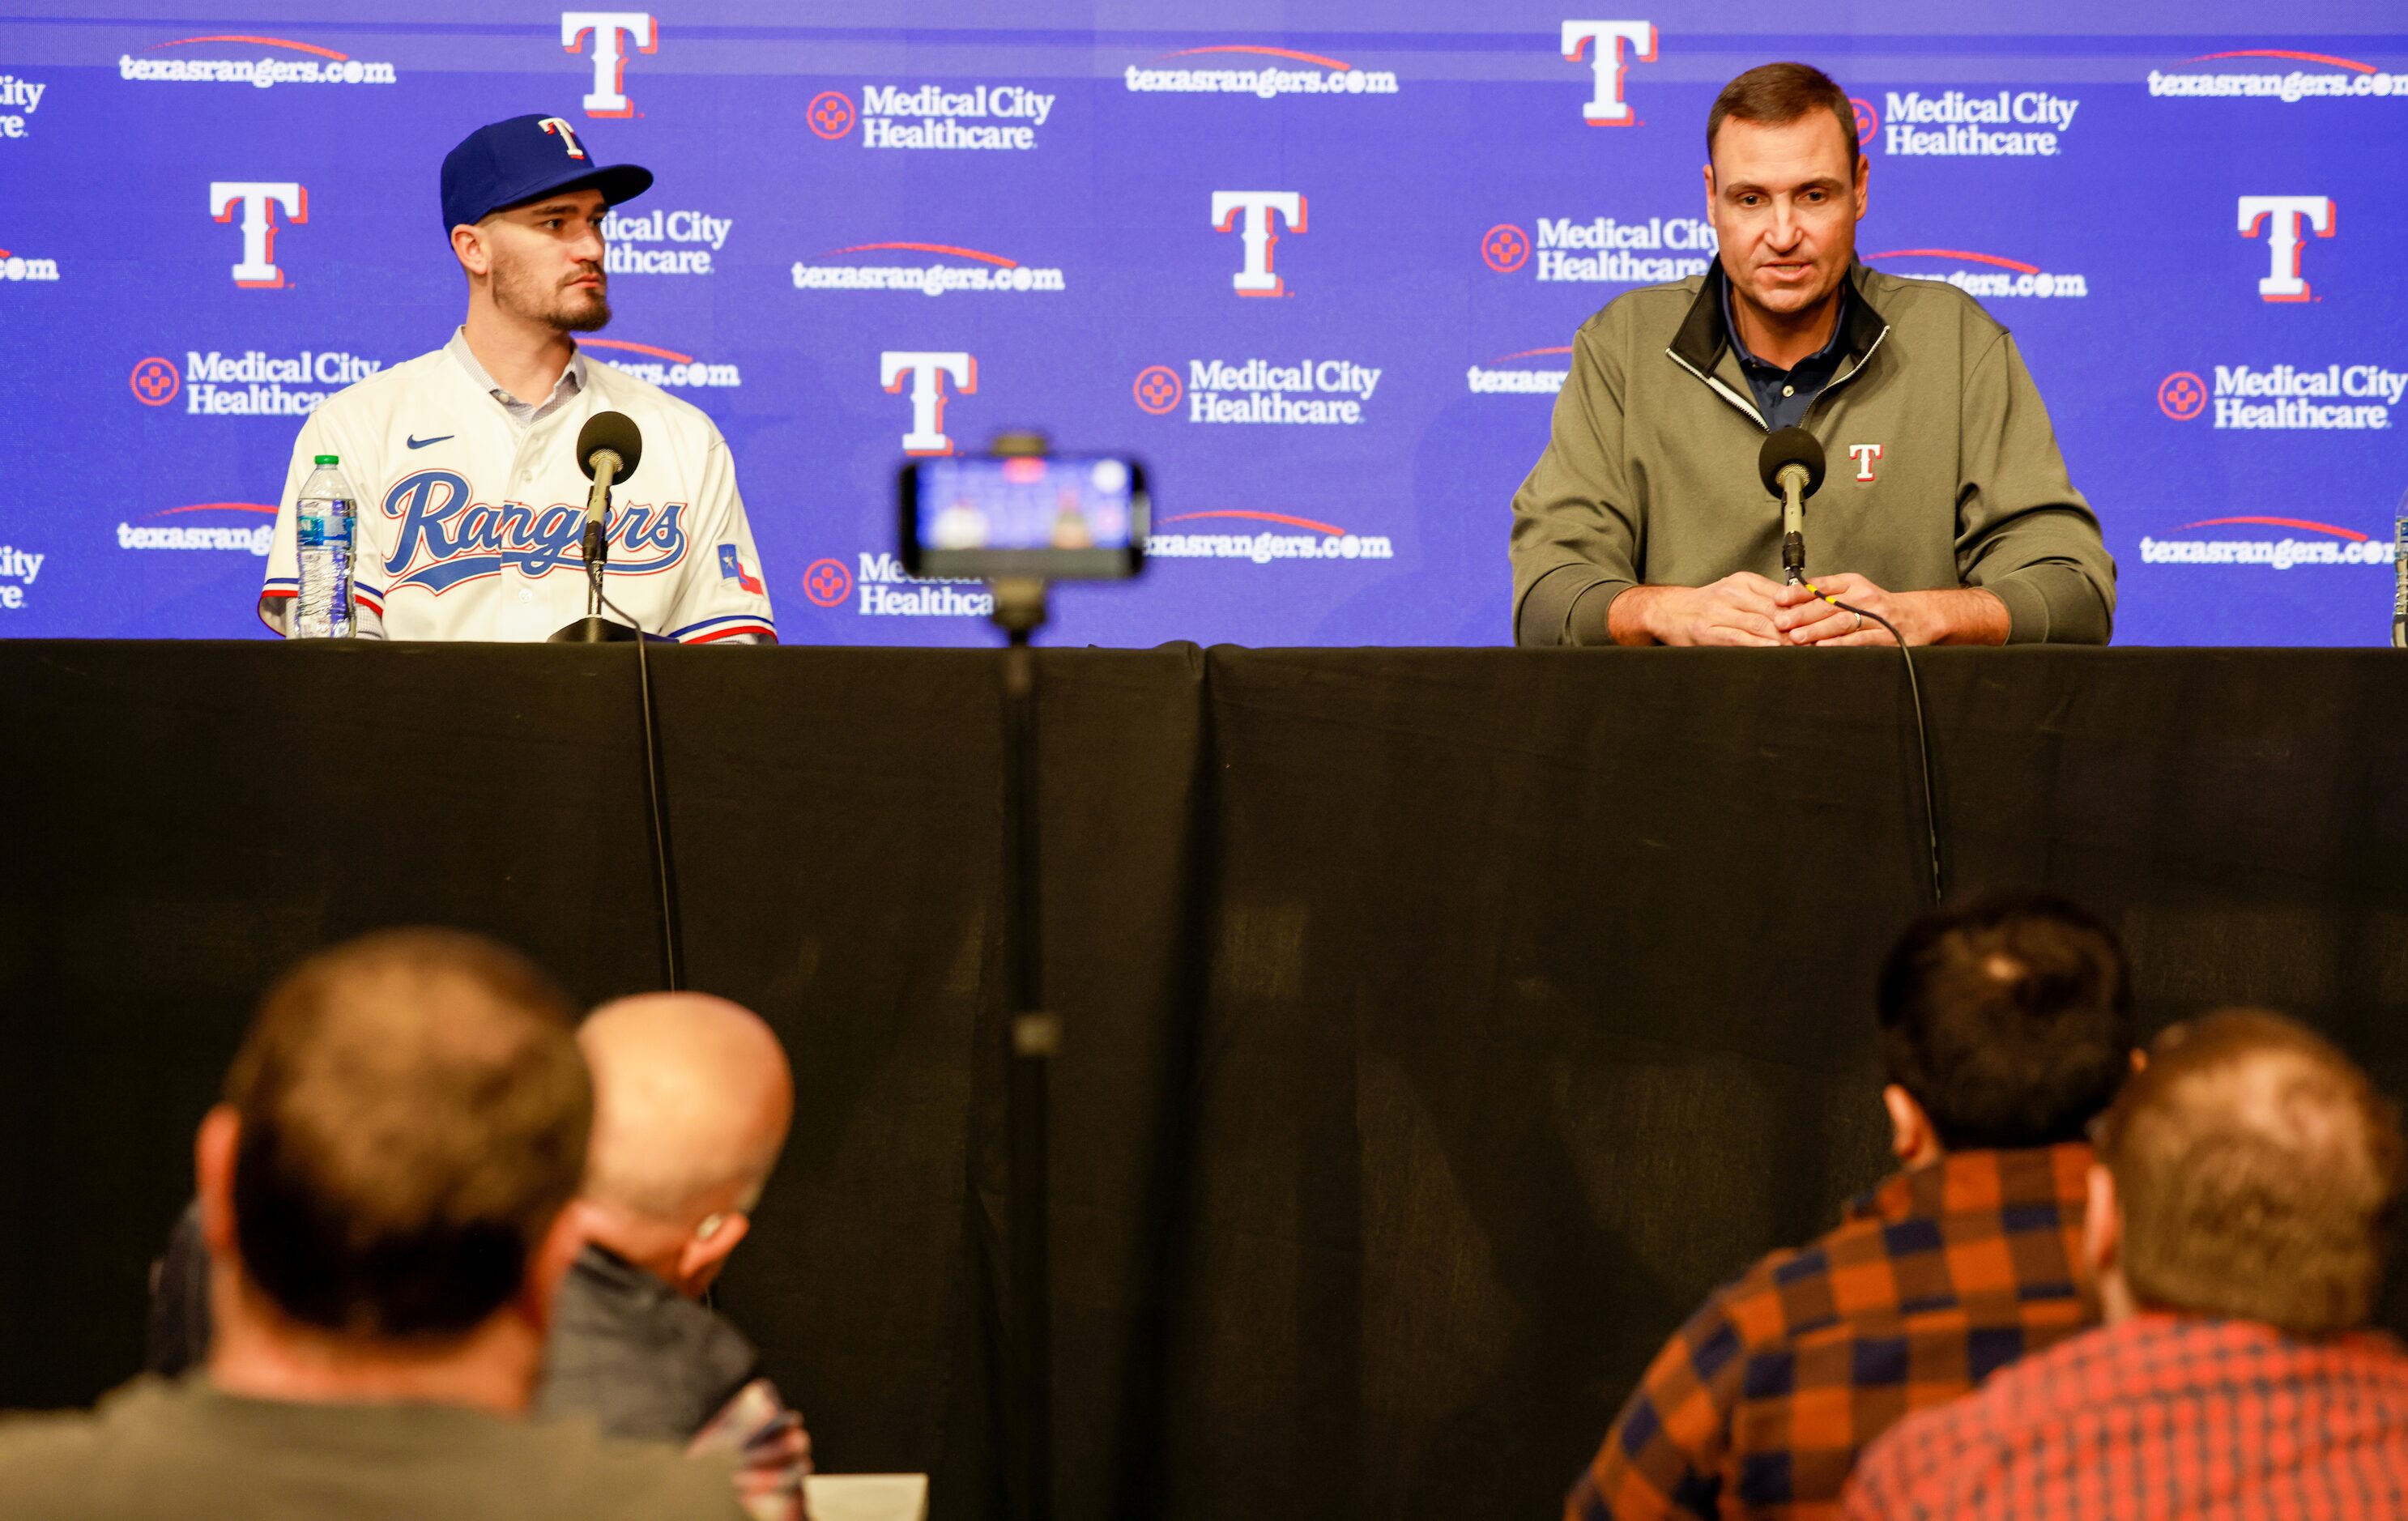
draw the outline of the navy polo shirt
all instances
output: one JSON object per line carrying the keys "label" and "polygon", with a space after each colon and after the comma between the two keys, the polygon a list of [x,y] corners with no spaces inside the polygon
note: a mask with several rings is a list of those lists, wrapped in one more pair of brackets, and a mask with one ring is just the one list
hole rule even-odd
{"label": "navy polo shirt", "polygon": [[1748,350],[1732,317],[1727,278],[1721,285],[1724,323],[1728,338],[1769,431],[1799,423],[1815,397],[1833,380],[1846,355],[1841,342],[1848,316],[1849,282],[1843,280],[1840,288],[1841,301],[1828,341],[1787,371],[1757,359]]}

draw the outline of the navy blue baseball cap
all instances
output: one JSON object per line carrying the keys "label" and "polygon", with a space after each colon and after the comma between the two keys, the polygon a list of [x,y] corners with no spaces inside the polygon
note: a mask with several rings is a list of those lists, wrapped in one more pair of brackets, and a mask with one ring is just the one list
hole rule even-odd
{"label": "navy blue baseball cap", "polygon": [[448,152],[441,168],[441,194],[445,229],[477,222],[494,211],[566,189],[594,188],[601,192],[607,205],[616,206],[640,195],[654,180],[650,170],[632,165],[600,166],[567,119],[529,114],[490,124],[477,130]]}

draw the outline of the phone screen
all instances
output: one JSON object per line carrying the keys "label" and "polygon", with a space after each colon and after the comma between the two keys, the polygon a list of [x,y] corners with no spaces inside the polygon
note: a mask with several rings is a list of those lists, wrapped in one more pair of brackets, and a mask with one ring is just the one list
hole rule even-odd
{"label": "phone screen", "polygon": [[953,457],[916,461],[905,470],[903,484],[906,567],[931,576],[1028,575],[1069,579],[1109,579],[1133,575],[1141,560],[1148,504],[1142,466],[1122,456],[1062,455],[1057,456]]}

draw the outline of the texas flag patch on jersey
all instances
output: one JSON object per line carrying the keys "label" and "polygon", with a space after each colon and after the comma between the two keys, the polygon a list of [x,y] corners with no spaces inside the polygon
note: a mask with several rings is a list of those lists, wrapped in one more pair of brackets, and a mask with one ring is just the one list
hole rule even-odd
{"label": "texas flag patch on jersey", "polygon": [[764,586],[756,571],[743,562],[736,544],[723,544],[717,547],[721,573],[723,581],[735,581],[743,591],[757,594],[763,593]]}

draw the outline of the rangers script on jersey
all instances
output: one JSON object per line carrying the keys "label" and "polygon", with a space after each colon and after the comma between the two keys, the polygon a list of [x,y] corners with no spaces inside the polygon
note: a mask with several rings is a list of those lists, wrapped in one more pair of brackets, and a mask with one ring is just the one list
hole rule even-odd
{"label": "rangers script on jersey", "polygon": [[594,413],[617,409],[637,423],[644,442],[638,470],[612,492],[605,594],[647,632],[694,643],[727,639],[775,642],[773,615],[726,442],[705,413],[643,381],[580,354],[581,386],[554,410],[523,429],[450,352],[440,349],[383,371],[332,396],[305,423],[294,448],[259,606],[263,620],[282,634],[297,587],[294,523],[296,499],[318,454],[335,454],[358,500],[354,581],[360,634],[394,639],[539,641],[587,612],[587,581],[580,546],[589,483],[573,454],[580,430]]}

